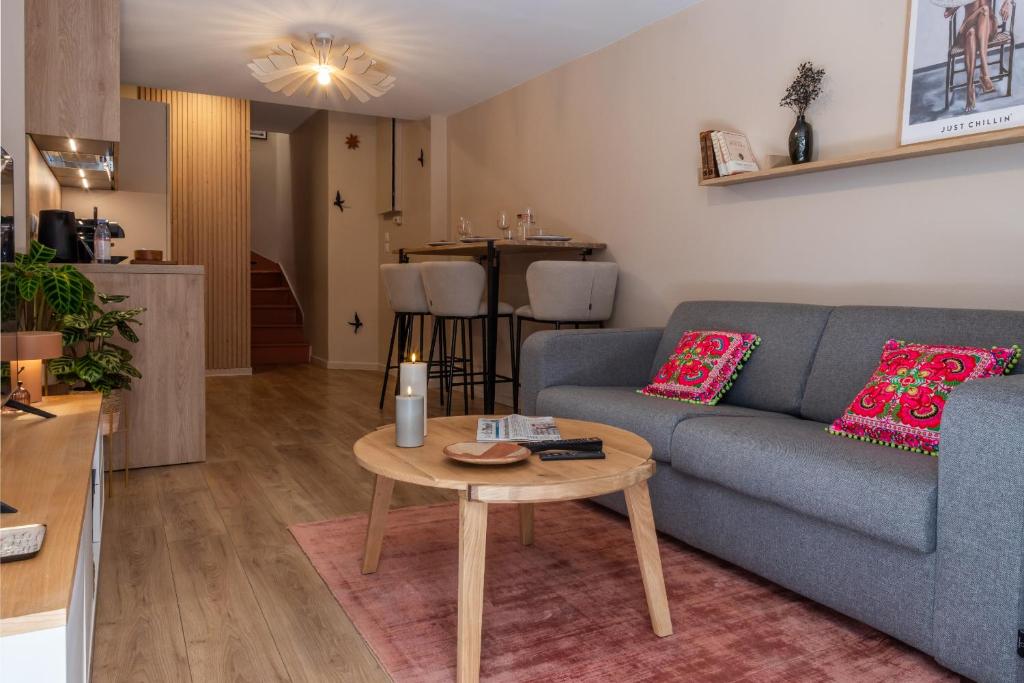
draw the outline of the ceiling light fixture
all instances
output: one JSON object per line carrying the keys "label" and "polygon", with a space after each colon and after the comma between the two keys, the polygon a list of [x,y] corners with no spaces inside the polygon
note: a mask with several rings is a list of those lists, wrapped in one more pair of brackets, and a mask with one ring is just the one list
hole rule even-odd
{"label": "ceiling light fixture", "polygon": [[273,92],[280,92],[289,97],[305,86],[307,95],[313,92],[316,84],[325,87],[333,84],[346,100],[354,96],[361,102],[367,102],[372,97],[380,97],[392,88],[397,79],[375,68],[377,63],[360,48],[344,45],[337,52],[333,48],[333,35],[319,32],[310,42],[310,49],[291,43],[277,45],[267,57],[254,59],[248,66],[253,76]]}

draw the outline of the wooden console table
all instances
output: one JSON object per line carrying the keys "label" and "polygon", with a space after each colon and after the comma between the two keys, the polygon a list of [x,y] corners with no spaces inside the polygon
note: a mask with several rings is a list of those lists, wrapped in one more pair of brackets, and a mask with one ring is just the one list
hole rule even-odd
{"label": "wooden console table", "polygon": [[35,405],[55,414],[57,418],[45,419],[27,414],[2,416],[2,429],[0,498],[17,508],[19,512],[0,516],[0,526],[9,527],[42,522],[47,528],[41,551],[33,558],[0,565],[0,657],[4,681],[30,681],[34,683],[89,680],[104,501],[103,457],[100,430],[101,397],[95,392],[48,398]]}

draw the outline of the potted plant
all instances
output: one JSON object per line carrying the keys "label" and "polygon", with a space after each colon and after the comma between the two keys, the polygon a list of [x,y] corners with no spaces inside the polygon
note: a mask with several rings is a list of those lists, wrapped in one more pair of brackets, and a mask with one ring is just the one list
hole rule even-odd
{"label": "potted plant", "polygon": [[[137,318],[146,308],[132,308],[121,310],[106,310],[91,300],[86,302],[81,312],[63,315],[61,328],[66,352],[64,356],[50,361],[49,369],[52,374],[75,389],[89,389],[99,391],[107,398],[115,390],[130,389],[133,378],[141,378],[141,374],[132,363],[132,353],[126,348],[112,342],[115,334],[128,343],[137,343],[139,338],[131,325],[142,325]],[[124,302],[128,297],[124,295],[108,295],[97,292],[96,296],[103,305]]]}
{"label": "potted plant", "polygon": [[806,120],[805,115],[808,108],[821,94],[825,70],[816,68],[812,62],[807,61],[799,65],[797,76],[787,89],[779,106],[788,107],[796,113],[797,119],[789,137],[789,149],[791,161],[795,164],[805,163],[811,160],[813,149],[813,131],[811,126]]}
{"label": "potted plant", "polygon": [[13,263],[6,263],[0,271],[0,284],[3,320],[17,320],[17,330],[59,330],[63,316],[82,312],[87,302],[92,302],[94,295],[94,285],[71,264],[50,265],[57,251],[33,240],[27,254],[17,253]]}

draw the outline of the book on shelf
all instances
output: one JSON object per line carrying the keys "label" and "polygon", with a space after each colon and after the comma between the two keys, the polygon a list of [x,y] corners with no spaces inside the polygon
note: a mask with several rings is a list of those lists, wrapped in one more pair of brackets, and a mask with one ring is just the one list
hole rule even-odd
{"label": "book on shelf", "polygon": [[715,160],[713,144],[711,140],[711,135],[713,131],[707,130],[700,133],[702,176],[703,179],[711,179],[719,176],[717,166]]}
{"label": "book on shelf", "polygon": [[702,177],[706,179],[760,170],[747,138],[744,134],[730,131],[703,131],[700,136],[702,157]]}

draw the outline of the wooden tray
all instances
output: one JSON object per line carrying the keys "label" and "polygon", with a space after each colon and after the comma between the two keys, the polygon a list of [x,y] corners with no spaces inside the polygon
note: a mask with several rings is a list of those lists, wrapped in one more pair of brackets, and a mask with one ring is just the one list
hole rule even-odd
{"label": "wooden tray", "polygon": [[531,451],[515,443],[503,442],[496,443],[482,442],[464,442],[449,445],[443,448],[443,452],[448,458],[465,463],[481,465],[502,465],[515,463],[526,459],[531,455]]}

